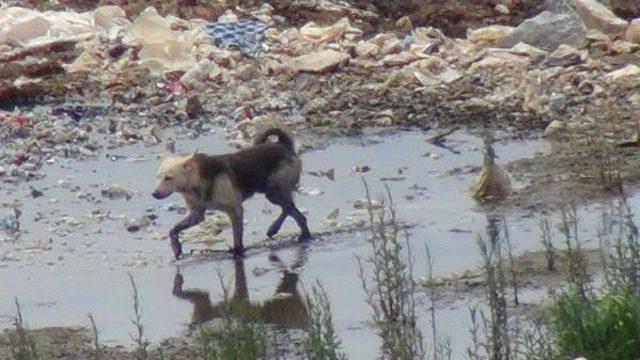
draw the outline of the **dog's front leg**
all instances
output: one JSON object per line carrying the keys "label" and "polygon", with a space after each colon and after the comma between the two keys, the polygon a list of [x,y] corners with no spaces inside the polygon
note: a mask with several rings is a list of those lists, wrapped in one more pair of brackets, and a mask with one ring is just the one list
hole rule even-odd
{"label": "dog's front leg", "polygon": [[234,209],[228,211],[227,213],[230,218],[232,227],[233,234],[234,246],[232,250],[235,256],[238,257],[242,255],[244,251],[243,242],[243,209],[242,205],[234,206]]}
{"label": "dog's front leg", "polygon": [[192,227],[200,223],[204,220],[204,210],[199,210],[197,211],[191,211],[183,220],[178,223],[170,230],[169,235],[170,236],[172,249],[175,257],[177,260],[182,253],[182,248],[181,244],[179,240],[179,235],[182,231]]}

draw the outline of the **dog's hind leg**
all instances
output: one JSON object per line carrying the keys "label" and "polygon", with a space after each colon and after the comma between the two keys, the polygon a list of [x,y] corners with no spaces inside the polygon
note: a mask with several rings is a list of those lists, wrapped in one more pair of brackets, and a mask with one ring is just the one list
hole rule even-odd
{"label": "dog's hind leg", "polygon": [[280,215],[269,228],[267,234],[270,237],[274,235],[278,232],[286,216],[292,216],[301,230],[301,234],[299,238],[300,241],[311,239],[310,231],[309,231],[306,218],[297,208],[294,203],[290,193],[283,194],[275,189],[271,189],[264,193],[268,200],[273,203],[282,207],[282,211]]}
{"label": "dog's hind leg", "polygon": [[267,236],[271,238],[272,237],[276,234],[277,234],[281,227],[284,221],[288,215],[288,212],[283,208],[280,215],[279,216],[270,226],[267,232]]}
{"label": "dog's hind leg", "polygon": [[298,209],[292,201],[290,209],[289,207],[288,213],[292,216],[301,230],[301,233],[298,240],[302,241],[311,240],[311,235],[307,223],[307,219]]}

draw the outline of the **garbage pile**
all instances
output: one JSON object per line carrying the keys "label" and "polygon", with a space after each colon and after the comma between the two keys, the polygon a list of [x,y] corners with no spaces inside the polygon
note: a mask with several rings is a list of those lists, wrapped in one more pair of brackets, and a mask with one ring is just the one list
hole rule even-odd
{"label": "garbage pile", "polygon": [[[62,154],[90,156],[99,148],[137,141],[161,142],[157,129],[176,124],[198,130],[205,122],[226,125],[230,140],[243,145],[255,132],[267,126],[354,128],[366,126],[416,125],[433,128],[458,124],[473,127],[496,127],[513,133],[544,130],[547,136],[624,136],[637,126],[628,116],[640,105],[640,96],[633,92],[640,78],[640,20],[626,22],[595,0],[552,1],[547,10],[514,27],[497,25],[468,30],[466,38],[450,38],[434,27],[414,27],[409,16],[398,19],[392,29],[370,33],[376,14],[324,0],[312,6],[301,0],[286,8],[317,13],[322,22],[308,22],[301,26],[292,26],[269,3],[253,9],[230,9],[213,21],[162,16],[151,6],[130,19],[119,6],[102,6],[90,12],[42,12],[11,6],[0,13],[0,84],[0,125],[17,124],[0,130],[0,137],[10,145],[0,160],[15,167],[4,171],[25,178],[36,175],[19,169],[27,163],[36,171],[42,162]],[[85,97],[80,114],[66,104]],[[615,132],[610,128],[609,115],[618,117]],[[86,106],[88,96],[96,106]],[[34,98],[43,99],[34,109]],[[507,1],[499,9],[509,11]]]}

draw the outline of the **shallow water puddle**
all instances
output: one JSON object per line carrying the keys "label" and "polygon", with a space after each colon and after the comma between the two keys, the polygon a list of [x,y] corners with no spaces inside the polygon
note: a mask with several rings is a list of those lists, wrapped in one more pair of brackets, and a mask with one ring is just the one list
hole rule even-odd
{"label": "shallow water puddle", "polygon": [[[3,199],[23,201],[22,227],[26,231],[16,243],[0,243],[0,258],[11,259],[0,264],[0,287],[5,295],[0,298],[0,326],[9,327],[14,308],[14,295],[19,298],[29,327],[87,325],[87,311],[95,316],[103,339],[110,344],[129,344],[130,319],[133,315],[131,292],[127,271],[135,277],[141,298],[146,335],[154,343],[187,331],[189,323],[216,316],[214,309],[222,294],[217,272],[221,272],[232,290],[237,286],[241,294],[261,309],[273,309],[269,322],[295,327],[300,323],[285,316],[295,302],[284,303],[273,300],[279,286],[298,278],[282,271],[290,267],[299,275],[298,290],[313,285],[317,278],[323,283],[331,299],[337,329],[351,358],[374,358],[379,341],[369,323],[370,315],[358,277],[356,256],[366,257],[369,252],[366,231],[334,231],[365,220],[364,211],[353,207],[364,195],[362,178],[366,179],[375,199],[384,192],[384,178],[394,198],[399,219],[412,226],[409,231],[416,277],[424,276],[426,271],[425,243],[431,248],[436,276],[459,272],[479,266],[476,238],[486,227],[486,216],[465,191],[475,175],[467,170],[482,163],[481,139],[455,132],[446,143],[460,154],[430,144],[421,132],[394,132],[326,140],[327,148],[305,151],[303,156],[304,173],[298,203],[307,213],[312,231],[327,233],[303,248],[296,245],[270,251],[258,251],[239,264],[229,259],[215,261],[199,256],[173,263],[165,233],[182,215],[170,208],[182,206],[181,199],[175,195],[160,203],[149,195],[155,186],[154,172],[163,146],[146,147],[139,145],[104,152],[99,158],[82,162],[61,160],[50,166],[45,179],[3,191]],[[438,306],[436,318],[440,334],[451,338],[455,352],[461,354],[467,344],[468,310],[463,306]],[[279,212],[259,195],[246,203],[245,243],[261,246],[266,229]],[[537,230],[538,219],[530,214],[505,214],[516,252],[540,248]],[[530,156],[547,148],[544,143],[537,141],[520,141],[495,145],[500,163]],[[233,150],[216,134],[194,140],[179,140],[177,150],[217,153]],[[155,223],[139,232],[129,233],[123,227],[124,218],[139,217],[147,208],[158,217]],[[100,191],[112,183],[122,184],[136,192],[131,200],[109,200],[101,196]],[[581,210],[581,218],[587,229],[595,229],[598,213],[596,205]],[[426,334],[429,303],[421,294],[418,312]],[[298,232],[296,225],[289,219],[279,237],[285,240]],[[334,181],[324,176],[312,176],[305,172],[324,172],[334,170]],[[204,244],[187,242],[186,251],[207,248]],[[42,197],[32,198],[30,186],[45,193]],[[230,240],[230,232],[226,229],[217,238]],[[230,241],[224,241],[215,247],[223,250]],[[366,172],[354,171],[366,167],[371,169]]]}

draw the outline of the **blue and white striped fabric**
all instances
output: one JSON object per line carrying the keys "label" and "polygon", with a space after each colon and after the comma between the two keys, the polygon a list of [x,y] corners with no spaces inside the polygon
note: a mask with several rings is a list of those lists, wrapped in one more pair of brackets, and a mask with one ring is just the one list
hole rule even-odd
{"label": "blue and white striped fabric", "polygon": [[214,38],[216,46],[227,48],[233,47],[238,49],[245,54],[251,56],[255,57],[261,52],[264,39],[264,32],[267,28],[266,24],[259,21],[249,20],[239,20],[241,21],[224,23],[216,22],[212,22],[204,24],[204,31]]}

